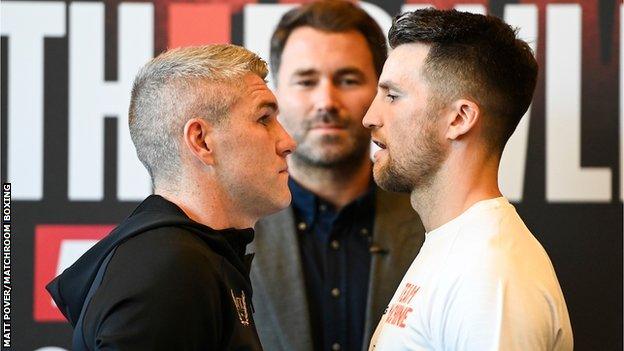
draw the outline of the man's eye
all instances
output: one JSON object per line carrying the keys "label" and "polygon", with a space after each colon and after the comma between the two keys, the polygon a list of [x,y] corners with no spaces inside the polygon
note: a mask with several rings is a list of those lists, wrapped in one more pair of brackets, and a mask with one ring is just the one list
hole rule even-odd
{"label": "man's eye", "polygon": [[344,86],[354,86],[359,85],[361,84],[359,80],[357,79],[349,78],[345,78],[340,80],[340,84]]}
{"label": "man's eye", "polygon": [[313,80],[300,80],[296,82],[296,86],[297,85],[304,87],[311,87],[315,85],[317,83]]}
{"label": "man's eye", "polygon": [[391,103],[394,102],[397,97],[397,96],[389,93],[385,95],[386,102],[387,101]]}
{"label": "man's eye", "polygon": [[259,118],[258,122],[264,125],[268,125],[270,121],[271,115],[265,115],[260,118]]}

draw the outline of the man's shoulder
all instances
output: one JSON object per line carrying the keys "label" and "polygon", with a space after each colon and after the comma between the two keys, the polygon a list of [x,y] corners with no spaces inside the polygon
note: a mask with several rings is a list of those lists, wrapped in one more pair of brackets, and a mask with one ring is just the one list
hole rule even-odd
{"label": "man's shoulder", "polygon": [[256,233],[254,242],[252,244],[256,243],[260,240],[267,238],[267,236],[281,235],[280,233],[288,232],[292,231],[294,234],[295,224],[294,213],[292,207],[289,206],[277,212],[262,218],[257,222],[254,228]]}
{"label": "man's shoulder", "polygon": [[179,271],[196,266],[203,266],[202,274],[215,275],[223,257],[219,255],[206,243],[195,234],[183,228],[171,226],[152,229],[130,238],[119,245],[111,261],[113,267],[117,265],[135,267],[129,270],[129,274],[135,270],[137,274],[148,273],[176,276],[182,278],[186,275],[179,275]]}
{"label": "man's shoulder", "polygon": [[448,262],[449,267],[455,266],[454,273],[462,276],[464,280],[478,284],[494,284],[491,282],[501,282],[519,285],[522,290],[542,285],[546,282],[550,285],[556,285],[556,276],[548,254],[540,243],[532,234],[515,211],[507,209],[503,211],[498,211],[479,218],[475,221],[463,222],[457,237],[449,235],[448,244],[452,246],[451,262]]}
{"label": "man's shoulder", "polygon": [[[224,293],[227,283],[221,269],[223,259],[214,252],[206,245],[193,239],[193,234],[181,229],[170,227],[162,227],[141,233],[125,241],[118,246],[107,267],[101,284],[93,296],[84,319],[85,339],[90,343],[95,343],[101,340],[123,344],[125,335],[140,335],[140,344],[150,344],[149,348],[153,350],[152,341],[165,337],[159,331],[171,329],[170,338],[159,342],[180,343],[180,339],[201,340],[200,343],[208,343],[210,338],[197,330],[204,327],[205,333],[214,332],[214,321],[219,321],[223,318],[221,304],[224,298],[229,298]],[[172,327],[165,322],[172,319],[189,321],[181,324],[200,326],[196,328]],[[148,317],[136,319],[138,315]]]}
{"label": "man's shoulder", "polygon": [[463,222],[458,230],[459,239],[455,242],[462,244],[454,246],[461,251],[467,256],[479,257],[479,261],[498,266],[504,263],[525,266],[534,262],[534,259],[527,263],[527,258],[539,256],[547,259],[547,254],[542,246],[527,227],[513,207],[509,206],[505,208],[492,210],[478,216],[469,217]]}
{"label": "man's shoulder", "polygon": [[292,205],[289,206],[279,211],[261,218],[257,223],[256,227],[270,225],[276,223],[280,223],[287,220],[294,218],[293,212]]}

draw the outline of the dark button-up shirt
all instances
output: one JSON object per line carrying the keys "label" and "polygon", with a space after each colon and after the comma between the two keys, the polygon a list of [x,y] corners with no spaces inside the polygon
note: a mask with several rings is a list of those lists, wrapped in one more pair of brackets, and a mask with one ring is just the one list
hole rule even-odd
{"label": "dark button-up shirt", "polygon": [[375,188],[372,180],[369,190],[362,196],[338,211],[329,203],[318,197],[291,179],[289,184],[293,197],[292,206],[294,210],[310,311],[311,327],[316,350],[362,350],[371,255],[369,249],[374,222],[374,206]]}

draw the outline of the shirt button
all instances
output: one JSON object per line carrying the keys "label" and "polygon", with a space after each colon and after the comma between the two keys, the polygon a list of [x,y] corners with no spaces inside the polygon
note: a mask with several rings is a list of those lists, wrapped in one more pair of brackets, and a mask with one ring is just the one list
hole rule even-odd
{"label": "shirt button", "polygon": [[331,290],[331,294],[334,298],[338,298],[340,295],[340,290],[338,288],[334,288]]}
{"label": "shirt button", "polygon": [[320,211],[326,211],[327,209],[327,205],[323,204],[322,203],[319,207]]}
{"label": "shirt button", "polygon": [[339,241],[336,240],[332,240],[330,243],[330,247],[335,250],[338,250],[340,248],[340,244]]}
{"label": "shirt button", "polygon": [[297,226],[300,231],[302,231],[306,230],[307,226],[305,222],[299,222]]}
{"label": "shirt button", "polygon": [[363,228],[360,230],[360,234],[363,236],[367,236],[369,233],[369,232],[367,228]]}
{"label": "shirt button", "polygon": [[332,350],[333,351],[337,351],[341,350],[341,346],[340,344],[336,342],[337,343],[333,343],[331,348]]}

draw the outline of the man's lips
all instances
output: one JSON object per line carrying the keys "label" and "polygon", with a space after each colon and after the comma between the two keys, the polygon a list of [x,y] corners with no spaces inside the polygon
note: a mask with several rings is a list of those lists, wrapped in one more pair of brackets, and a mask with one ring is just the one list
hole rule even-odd
{"label": "man's lips", "polygon": [[278,172],[279,174],[284,173],[288,174],[288,167],[285,167]]}
{"label": "man's lips", "polygon": [[380,148],[385,150],[387,148],[386,144],[378,140],[374,139],[371,140]]}
{"label": "man's lips", "polygon": [[316,125],[312,125],[310,128],[310,130],[339,130],[344,129],[346,128],[342,125],[332,124],[318,124]]}

